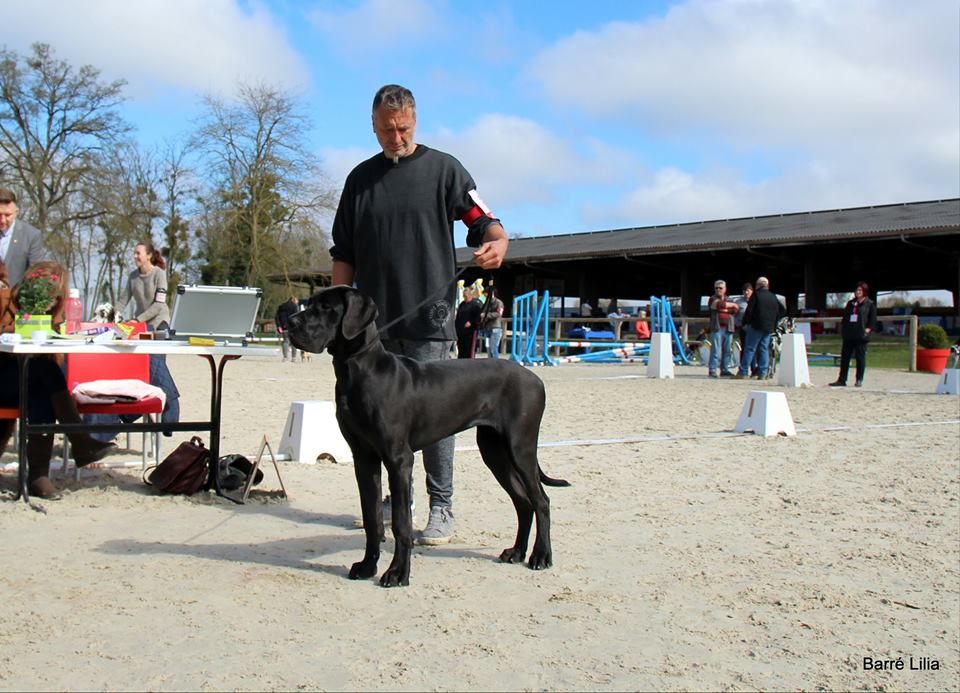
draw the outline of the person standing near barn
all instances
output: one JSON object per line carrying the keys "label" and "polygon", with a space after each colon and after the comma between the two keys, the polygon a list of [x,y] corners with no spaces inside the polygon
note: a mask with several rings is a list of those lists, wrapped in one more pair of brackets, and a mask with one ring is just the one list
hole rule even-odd
{"label": "person standing near barn", "polygon": [[779,320],[786,315],[786,309],[782,302],[770,290],[769,278],[761,276],[756,280],[754,292],[744,313],[743,323],[746,333],[746,343],[744,353],[736,379],[747,378],[747,371],[756,353],[758,373],[755,377],[763,380],[768,376],[770,361],[770,340]]}
{"label": "person standing near barn", "polygon": [[834,387],[846,387],[851,358],[857,361],[855,387],[862,387],[865,373],[867,348],[870,338],[876,327],[877,313],[875,304],[868,296],[869,287],[865,281],[859,281],[855,288],[854,295],[845,306],[841,326],[842,345],[841,350],[840,370],[837,380],[829,384]]}
{"label": "person standing near barn", "polygon": [[726,284],[724,280],[716,280],[715,285],[715,292],[709,301],[710,357],[708,371],[708,377],[718,377],[718,371],[720,376],[731,377],[735,375],[728,370],[732,340],[736,322],[735,317],[739,310],[739,306],[728,298],[726,291]]}
{"label": "person standing near barn", "polygon": [[477,299],[474,289],[466,286],[463,291],[463,299],[457,309],[455,320],[455,327],[457,338],[457,355],[459,359],[467,359],[474,358],[476,353],[478,331],[482,317],[483,306]]}
{"label": "person standing near barn", "polygon": [[495,287],[491,286],[484,307],[481,327],[488,339],[488,349],[490,358],[499,359],[500,351],[503,334],[503,325],[504,303],[497,297]]}

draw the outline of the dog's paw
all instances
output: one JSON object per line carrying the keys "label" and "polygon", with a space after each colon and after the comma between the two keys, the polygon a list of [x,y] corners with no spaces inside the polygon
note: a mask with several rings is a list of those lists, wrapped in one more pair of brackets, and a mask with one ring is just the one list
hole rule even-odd
{"label": "dog's paw", "polygon": [[409,571],[404,571],[391,567],[380,577],[380,585],[384,587],[409,586]]}
{"label": "dog's paw", "polygon": [[499,558],[501,562],[514,564],[519,563],[523,563],[525,556],[526,548],[512,547],[505,550],[500,554]]}
{"label": "dog's paw", "polygon": [[549,551],[539,552],[535,550],[531,555],[528,564],[529,568],[533,570],[542,570],[552,566],[552,552]]}
{"label": "dog's paw", "polygon": [[354,580],[371,578],[377,574],[377,559],[365,559],[364,560],[353,564],[349,573],[349,579]]}

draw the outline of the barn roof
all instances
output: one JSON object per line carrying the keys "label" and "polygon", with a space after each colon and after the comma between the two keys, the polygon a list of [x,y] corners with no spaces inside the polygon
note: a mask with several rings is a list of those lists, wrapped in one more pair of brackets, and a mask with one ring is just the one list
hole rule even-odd
{"label": "barn roof", "polygon": [[[864,240],[903,235],[911,236],[956,233],[960,230],[960,198],[737,218],[535,237],[512,238],[506,263],[557,261],[609,256],[637,255],[806,244],[819,241]],[[457,248],[458,264],[470,263],[472,248]]]}

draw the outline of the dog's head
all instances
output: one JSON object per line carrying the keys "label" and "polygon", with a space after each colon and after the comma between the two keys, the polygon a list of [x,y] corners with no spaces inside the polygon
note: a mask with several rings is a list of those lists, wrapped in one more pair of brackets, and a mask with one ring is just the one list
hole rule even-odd
{"label": "dog's head", "polygon": [[98,323],[111,323],[115,322],[115,310],[111,303],[107,302],[97,305],[93,312],[92,321]]}
{"label": "dog's head", "polygon": [[357,290],[347,286],[335,286],[318,292],[310,298],[305,309],[291,316],[288,321],[288,333],[292,344],[297,348],[310,353],[321,353],[325,348],[335,355],[354,351],[376,337],[375,321],[378,313],[373,300],[363,295]]}

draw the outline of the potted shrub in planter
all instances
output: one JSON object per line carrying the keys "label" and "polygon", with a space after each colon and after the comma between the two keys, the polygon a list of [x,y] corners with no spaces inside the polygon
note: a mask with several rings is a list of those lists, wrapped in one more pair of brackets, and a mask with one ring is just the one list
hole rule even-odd
{"label": "potted shrub in planter", "polygon": [[945,369],[947,360],[950,353],[950,341],[944,329],[937,324],[929,323],[920,324],[918,329],[917,340],[918,347],[916,360],[917,370],[939,374]]}
{"label": "potted shrub in planter", "polygon": [[33,265],[14,291],[14,302],[16,309],[15,331],[26,339],[30,339],[34,331],[40,330],[47,331],[51,330],[52,318],[50,311],[56,304],[60,294],[61,274],[55,269]]}

